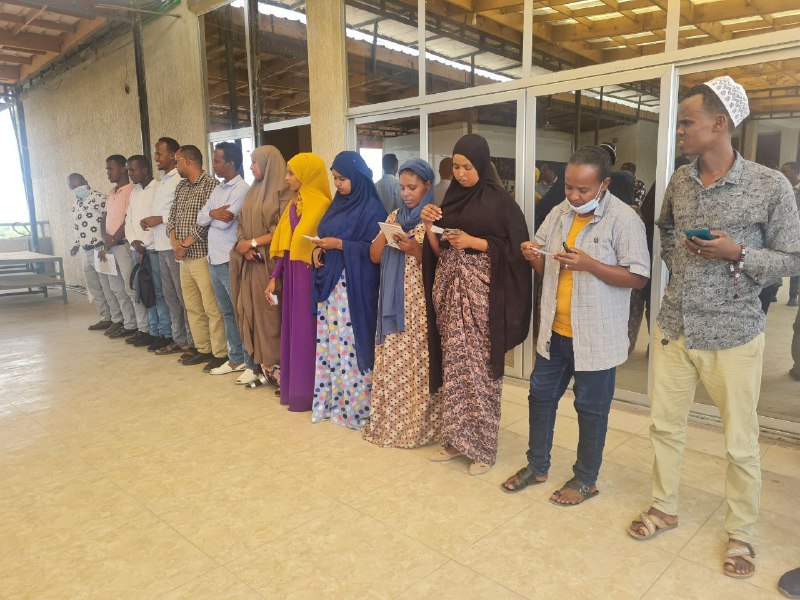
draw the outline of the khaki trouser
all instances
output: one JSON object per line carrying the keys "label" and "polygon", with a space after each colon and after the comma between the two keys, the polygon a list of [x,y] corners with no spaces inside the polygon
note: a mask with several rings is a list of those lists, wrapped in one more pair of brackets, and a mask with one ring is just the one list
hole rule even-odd
{"label": "khaki trouser", "polygon": [[198,351],[202,353],[213,353],[214,357],[221,358],[227,356],[227,341],[225,336],[224,323],[218,305],[209,272],[207,257],[185,260],[181,263],[180,274],[182,293],[194,344]]}
{"label": "khaki trouser", "polygon": [[759,429],[756,411],[760,392],[764,344],[763,332],[746,344],[723,350],[695,350],[686,348],[684,335],[664,345],[660,342],[664,334],[656,327],[654,350],[654,378],[652,398],[650,438],[655,455],[653,477],[653,507],[672,515],[678,515],[678,489],[682,453],[684,449],[688,416],[698,382],[702,382],[720,412],[724,429],[728,466],[726,474],[727,513],[724,526],[730,538],[750,543],[759,508],[761,485],[759,444]]}

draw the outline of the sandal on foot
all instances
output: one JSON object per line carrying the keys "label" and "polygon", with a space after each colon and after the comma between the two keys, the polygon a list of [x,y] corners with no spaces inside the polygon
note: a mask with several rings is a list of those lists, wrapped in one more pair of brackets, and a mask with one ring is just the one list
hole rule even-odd
{"label": "sandal on foot", "polygon": [[569,507],[576,506],[598,495],[599,494],[599,490],[590,491],[590,487],[574,477],[564,484],[562,488],[568,488],[579,492],[582,498],[579,502],[572,504],[558,502],[553,498],[560,498],[562,495],[560,490],[556,490],[549,499],[549,502],[560,507]]}
{"label": "sandal on foot", "polygon": [[250,382],[245,385],[245,389],[255,389],[268,384],[268,380],[262,372],[256,379]]}
{"label": "sandal on foot", "polygon": [[[632,523],[627,532],[630,536],[638,540],[649,540],[666,531],[676,528],[678,523],[669,524],[658,516],[648,512],[644,512],[639,515],[639,520]],[[648,533],[643,535],[637,531],[641,526],[645,527]]]}
{"label": "sandal on foot", "polygon": [[469,467],[469,474],[473,476],[481,475],[489,471],[492,467],[492,465],[480,462],[472,462]]}
{"label": "sandal on foot", "polygon": [[172,342],[167,345],[154,351],[154,354],[160,356],[178,353],[179,352],[184,352],[184,349],[180,347],[177,343]]}
{"label": "sandal on foot", "polygon": [[459,452],[453,453],[448,452],[446,448],[441,447],[430,456],[429,460],[433,462],[446,462],[454,459],[463,455]]}
{"label": "sandal on foot", "polygon": [[[748,578],[754,576],[756,563],[755,560],[756,554],[752,545],[748,543],[742,544],[739,542],[729,541],[726,553],[726,557],[723,564],[723,571],[725,575],[733,578],[742,579]],[[745,573],[736,573],[736,558],[740,558],[752,565],[752,569]],[[729,565],[732,570],[728,570]]]}
{"label": "sandal on foot", "polygon": [[[537,485],[545,482],[536,478],[535,474],[526,466],[518,471],[499,486],[507,493],[515,493],[520,491],[530,485]],[[517,482],[515,487],[508,487],[508,484],[511,483],[515,477]]]}

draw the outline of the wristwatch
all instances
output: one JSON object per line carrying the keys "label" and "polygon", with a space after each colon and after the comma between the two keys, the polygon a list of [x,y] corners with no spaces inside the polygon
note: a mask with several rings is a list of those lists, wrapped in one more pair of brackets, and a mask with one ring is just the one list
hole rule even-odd
{"label": "wristwatch", "polygon": [[254,238],[250,240],[250,244],[253,249],[256,249],[258,246],[257,242],[255,238]]}

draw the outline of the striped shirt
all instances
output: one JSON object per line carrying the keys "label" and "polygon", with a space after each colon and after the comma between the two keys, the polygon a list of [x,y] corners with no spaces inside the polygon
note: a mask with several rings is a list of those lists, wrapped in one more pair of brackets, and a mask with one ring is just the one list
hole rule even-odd
{"label": "striped shirt", "polygon": [[208,244],[207,240],[208,228],[197,224],[198,214],[204,206],[218,182],[203,171],[193,184],[187,179],[182,179],[176,187],[174,200],[170,210],[167,226],[167,232],[175,231],[175,235],[178,241],[182,241],[189,235],[194,236],[195,242],[187,249],[185,258],[189,260],[207,256],[208,250]]}

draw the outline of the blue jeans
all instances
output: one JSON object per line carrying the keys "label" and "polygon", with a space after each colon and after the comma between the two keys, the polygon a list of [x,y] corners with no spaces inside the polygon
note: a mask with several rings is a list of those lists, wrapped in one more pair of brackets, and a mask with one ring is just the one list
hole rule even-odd
{"label": "blue jeans", "polygon": [[[153,285],[156,297],[156,302],[154,306],[149,309],[150,332],[152,336],[164,338],[172,338],[171,320],[169,309],[163,293],[159,260],[158,254],[152,250],[145,250],[149,260],[151,269]],[[138,257],[134,259],[138,262]]]}
{"label": "blue jeans", "polygon": [[575,371],[572,339],[552,332],[549,350],[550,354],[549,360],[537,353],[534,369],[531,378],[529,397],[529,448],[527,455],[530,470],[537,476],[547,475],[551,464],[551,453],[557,408],[560,399],[566,390],[571,377],[575,379],[573,389],[575,396],[574,405],[578,415],[579,429],[579,438],[576,461],[573,468],[574,477],[590,487],[596,483],[603,455],[609,413],[615,385],[616,368],[597,371]]}
{"label": "blue jeans", "polygon": [[235,365],[245,364],[250,370],[255,368],[251,358],[245,350],[237,325],[231,299],[231,289],[229,271],[229,262],[217,265],[209,265],[210,276],[219,308],[224,320],[224,325],[228,348],[229,361]]}

